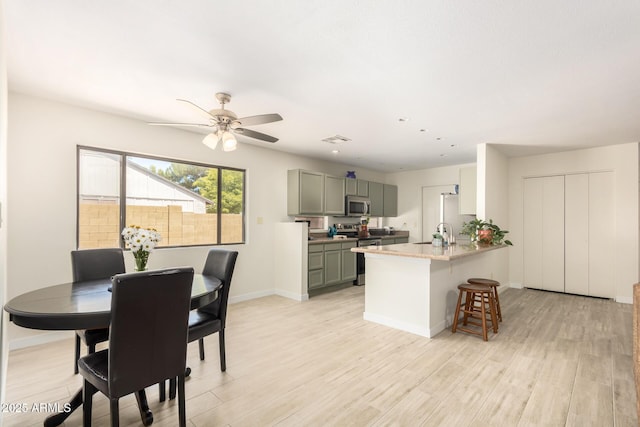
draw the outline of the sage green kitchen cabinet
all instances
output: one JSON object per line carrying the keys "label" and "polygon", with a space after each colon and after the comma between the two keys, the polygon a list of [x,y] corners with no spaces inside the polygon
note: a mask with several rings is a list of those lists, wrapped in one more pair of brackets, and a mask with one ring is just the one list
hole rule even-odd
{"label": "sage green kitchen cabinet", "polygon": [[384,203],[383,184],[375,182],[369,182],[369,199],[371,203],[371,209],[369,215],[373,217],[382,217],[384,210]]}
{"label": "sage green kitchen cabinet", "polygon": [[369,181],[358,179],[347,178],[345,183],[346,185],[346,195],[352,195],[364,197],[369,197]]}
{"label": "sage green kitchen cabinet", "polygon": [[327,215],[344,215],[345,211],[345,178],[325,175],[324,190],[325,207],[323,212]]}
{"label": "sage green kitchen cabinet", "polygon": [[357,196],[365,197],[369,197],[369,181],[357,179]]}
{"label": "sage green kitchen cabinet", "polygon": [[345,181],[345,191],[346,195],[357,195],[357,179],[350,178],[346,178]]}
{"label": "sage green kitchen cabinet", "polygon": [[309,245],[308,250],[308,288],[311,289],[322,287],[324,284],[324,250],[323,245]]}
{"label": "sage green kitchen cabinet", "polygon": [[410,242],[408,237],[398,237],[394,239],[394,243],[397,244],[402,244]]}
{"label": "sage green kitchen cabinet", "polygon": [[324,244],[324,275],[325,285],[329,285],[336,284],[341,282],[342,266],[342,262],[341,243]]}
{"label": "sage green kitchen cabinet", "polygon": [[325,180],[325,174],[302,170],[288,170],[287,211],[289,216],[300,215],[324,215]]}
{"label": "sage green kitchen cabinet", "polygon": [[351,248],[356,247],[358,242],[347,242],[341,244],[342,264],[341,281],[352,281],[357,278],[356,257],[356,253],[351,252]]}
{"label": "sage green kitchen cabinet", "polygon": [[356,247],[358,242],[349,240],[348,242],[336,242],[321,244],[310,244],[308,247],[308,289],[312,290],[328,286],[352,282],[357,278],[356,254],[351,252],[351,248]]}
{"label": "sage green kitchen cabinet", "polygon": [[383,212],[382,216],[387,217],[395,217],[398,215],[397,202],[398,194],[398,190],[397,186],[388,184],[383,184]]}

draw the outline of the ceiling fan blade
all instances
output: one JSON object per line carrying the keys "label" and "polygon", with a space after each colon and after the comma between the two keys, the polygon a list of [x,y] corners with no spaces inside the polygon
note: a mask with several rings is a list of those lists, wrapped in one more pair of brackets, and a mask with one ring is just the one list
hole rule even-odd
{"label": "ceiling fan blade", "polygon": [[258,132],[251,130],[243,128],[238,128],[234,130],[234,131],[239,134],[252,138],[268,142],[274,143],[279,140],[278,139],[278,138]]}
{"label": "ceiling fan blade", "polygon": [[214,115],[213,117],[208,111],[192,102],[188,100],[182,99],[177,99],[177,101],[183,102],[188,104],[192,107],[196,109],[201,115],[204,114],[204,118],[205,117],[209,119],[216,119]]}
{"label": "ceiling fan blade", "polygon": [[241,124],[243,126],[250,126],[264,124],[279,121],[284,119],[278,114],[275,113],[271,114],[266,114],[251,116],[246,117],[237,119]]}
{"label": "ceiling fan blade", "polygon": [[176,123],[154,122],[148,122],[147,124],[151,125],[164,126],[170,126],[187,127],[191,127],[210,128],[214,126],[207,124],[185,123]]}

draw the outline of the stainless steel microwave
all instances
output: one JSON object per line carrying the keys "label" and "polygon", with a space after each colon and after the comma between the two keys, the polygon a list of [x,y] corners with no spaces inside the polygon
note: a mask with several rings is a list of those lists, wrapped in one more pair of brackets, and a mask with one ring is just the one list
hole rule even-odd
{"label": "stainless steel microwave", "polygon": [[371,203],[369,199],[364,197],[354,196],[346,196],[346,200],[345,207],[346,213],[345,211],[346,216],[353,216],[357,217],[369,215],[370,213]]}

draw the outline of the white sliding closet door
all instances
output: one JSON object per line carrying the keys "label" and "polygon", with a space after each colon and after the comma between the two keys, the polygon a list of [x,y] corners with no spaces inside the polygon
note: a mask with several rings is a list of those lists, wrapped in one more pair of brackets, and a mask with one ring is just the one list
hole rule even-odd
{"label": "white sliding closet door", "polygon": [[543,289],[560,292],[564,292],[564,203],[565,196],[564,185],[564,176],[553,176],[544,178],[542,203],[543,207],[543,228],[540,233],[544,237],[543,256]]}
{"label": "white sliding closet door", "polygon": [[524,272],[524,285],[528,287],[554,291],[564,292],[564,176],[548,176],[550,177],[530,178],[525,179],[523,184],[524,194],[524,223],[523,246],[524,258],[523,262]]}
{"label": "white sliding closet door", "polygon": [[589,206],[588,210],[589,222],[589,260],[588,264],[589,280],[589,291],[588,295],[609,298],[613,298],[615,294],[614,284],[616,271],[614,267],[614,238],[616,227],[614,216],[613,172],[589,173]]}
{"label": "white sliding closet door", "polygon": [[565,178],[565,255],[565,292],[570,293],[588,295],[589,291],[589,242],[589,174],[568,175]]}

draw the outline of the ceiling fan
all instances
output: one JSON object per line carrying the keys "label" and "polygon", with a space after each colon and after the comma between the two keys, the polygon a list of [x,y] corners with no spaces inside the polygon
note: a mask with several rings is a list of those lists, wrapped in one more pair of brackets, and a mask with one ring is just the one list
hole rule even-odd
{"label": "ceiling fan", "polygon": [[229,110],[225,109],[225,104],[229,103],[231,99],[231,95],[224,93],[217,93],[216,97],[220,104],[221,108],[208,111],[192,102],[184,99],[178,99],[178,101],[186,103],[193,107],[208,120],[208,123],[163,123],[153,122],[148,124],[153,125],[187,127],[196,127],[209,129],[212,131],[203,139],[203,143],[212,149],[216,148],[218,142],[222,142],[223,151],[234,151],[238,145],[233,133],[267,142],[274,143],[279,140],[278,138],[245,128],[244,126],[251,126],[269,123],[279,121],[283,119],[280,115],[275,113],[250,116],[242,118],[238,118],[236,114]]}

